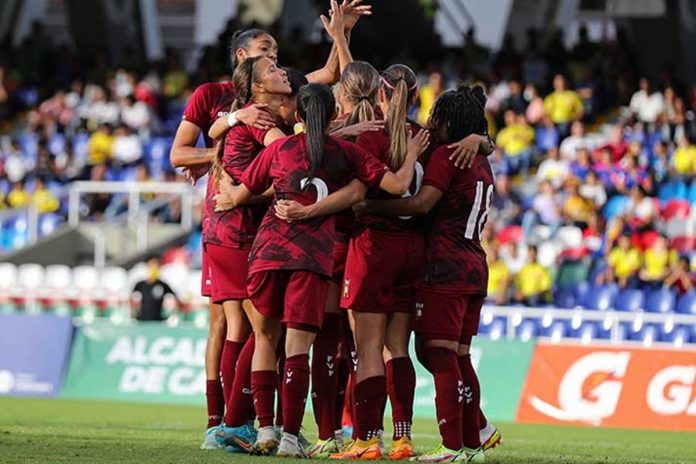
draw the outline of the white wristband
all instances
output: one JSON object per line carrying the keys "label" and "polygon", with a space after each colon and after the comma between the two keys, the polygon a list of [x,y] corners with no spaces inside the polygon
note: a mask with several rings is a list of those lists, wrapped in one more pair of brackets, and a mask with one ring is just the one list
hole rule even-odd
{"label": "white wristband", "polygon": [[230,127],[233,127],[238,124],[237,115],[238,110],[228,114],[228,119],[227,119],[229,128]]}

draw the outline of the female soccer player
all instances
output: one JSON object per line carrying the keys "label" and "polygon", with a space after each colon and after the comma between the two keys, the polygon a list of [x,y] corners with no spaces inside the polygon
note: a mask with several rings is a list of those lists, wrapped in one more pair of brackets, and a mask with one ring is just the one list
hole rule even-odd
{"label": "female soccer player", "polygon": [[[260,425],[256,448],[258,452],[268,453],[279,444],[272,426],[274,393],[276,386],[276,349],[281,331],[281,320],[287,327],[285,347],[286,358],[282,393],[284,432],[278,450],[278,456],[306,457],[306,451],[297,443],[309,382],[309,368],[308,351],[322,322],[328,287],[327,282],[332,270],[332,251],[335,240],[335,216],[326,216],[307,221],[289,223],[276,217],[272,207],[263,219],[250,255],[248,291],[255,308],[250,312],[256,343],[252,368],[252,385],[256,410]],[[304,204],[312,203],[347,184],[354,176],[370,186],[377,186],[396,195],[405,192],[412,180],[415,161],[427,144],[427,137],[422,133],[408,140],[406,163],[397,173],[390,172],[385,165],[353,144],[326,135],[334,112],[335,101],[330,89],[323,85],[309,84],[301,89],[298,98],[298,114],[306,132],[275,142],[253,161],[242,178],[242,185],[237,189],[236,204],[243,204],[272,186],[277,198],[289,198]]]}
{"label": "female soccer player", "polygon": [[[360,203],[355,209],[360,214],[376,214],[391,217],[402,215],[425,215],[434,209],[433,219],[426,236],[425,262],[420,298],[417,308],[415,328],[425,367],[432,373],[435,381],[437,418],[443,442],[438,448],[416,459],[422,462],[462,461],[467,462],[484,462],[479,433],[479,411],[480,389],[469,355],[470,340],[477,333],[480,311],[486,294],[487,274],[486,254],[480,243],[480,235],[487,219],[493,188],[493,175],[487,159],[481,156],[475,157],[472,169],[466,172],[455,169],[449,161],[451,149],[443,145],[434,150],[426,167],[422,187],[417,195],[403,199]],[[436,102],[429,121],[429,128],[440,143],[447,143],[472,133],[485,133],[487,126],[484,109],[486,99],[480,87],[462,87],[457,90],[444,93]]]}

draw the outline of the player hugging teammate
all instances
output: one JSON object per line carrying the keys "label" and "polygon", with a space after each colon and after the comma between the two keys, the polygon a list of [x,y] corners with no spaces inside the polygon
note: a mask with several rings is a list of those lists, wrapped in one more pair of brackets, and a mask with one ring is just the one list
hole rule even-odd
{"label": "player hugging teammate", "polygon": [[[418,92],[415,73],[405,65],[392,65],[380,75],[369,63],[351,61],[347,34],[361,15],[371,13],[359,0],[339,4],[332,0],[330,18],[321,19],[335,43],[326,67],[306,76],[277,66],[277,43],[268,33],[255,29],[236,35],[231,50],[235,67],[233,82],[200,86],[190,100],[172,150],[172,163],[187,168],[193,180],[210,170],[203,227],[204,255],[203,294],[211,296],[211,325],[206,356],[208,424],[202,448],[301,458],[318,457],[353,460],[408,459],[426,462],[482,462],[485,451],[500,443],[500,435],[479,409],[480,387],[468,353],[486,292],[487,264],[479,239],[488,215],[494,180],[486,156],[490,151],[481,87],[463,87],[443,94],[435,103],[426,131],[406,118]],[[437,394],[435,404],[443,443],[432,452],[416,455],[411,436],[415,373],[407,348],[414,327],[419,360],[433,375]],[[306,442],[300,432],[311,377],[313,407],[320,437],[313,446]],[[344,444],[340,423],[345,394],[349,399],[354,429],[353,440]],[[383,446],[383,417],[388,398],[392,407],[393,443],[388,455]],[[201,131],[209,148],[218,139],[217,148],[193,149]],[[335,95],[327,85],[340,76]],[[348,356],[354,356],[354,369],[349,370]]]}

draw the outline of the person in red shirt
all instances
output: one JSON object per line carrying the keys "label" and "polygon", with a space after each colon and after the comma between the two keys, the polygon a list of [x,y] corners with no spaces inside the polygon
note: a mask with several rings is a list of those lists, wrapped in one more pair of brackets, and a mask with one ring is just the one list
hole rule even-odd
{"label": "person in red shirt", "polygon": [[[252,368],[252,389],[260,428],[255,447],[257,452],[266,453],[278,446],[278,456],[306,457],[306,452],[298,443],[297,435],[300,429],[309,382],[309,365],[308,352],[322,323],[329,279],[333,269],[333,248],[336,238],[335,215],[319,217],[310,221],[288,222],[278,218],[271,206],[261,223],[250,254],[248,292],[254,307],[249,313],[256,343]],[[328,86],[309,84],[300,89],[298,97],[298,114],[306,132],[277,141],[261,153],[251,164],[242,177],[242,184],[236,191],[235,204],[244,204],[273,187],[275,199],[286,198],[305,204],[313,203],[346,185],[355,177],[369,186],[376,186],[395,194],[403,194],[411,183],[416,160],[428,142],[424,134],[409,138],[406,160],[397,173],[390,172],[386,165],[354,144],[326,135],[336,102]],[[279,446],[273,427],[273,407],[276,384],[276,351],[281,331],[281,321],[286,327],[284,382],[281,390],[285,431]]]}
{"label": "person in red shirt", "polygon": [[[477,333],[480,313],[487,291],[488,271],[485,252],[479,240],[488,217],[493,188],[493,176],[487,157],[477,156],[470,171],[465,172],[455,169],[449,161],[451,149],[444,145],[434,150],[426,166],[421,189],[415,196],[394,200],[363,202],[355,207],[357,215],[376,214],[390,217],[432,214],[432,221],[426,235],[425,260],[414,328],[423,364],[434,375],[437,417],[443,442],[438,448],[418,458],[419,461],[432,462],[462,458],[469,463],[483,461],[479,421],[480,387],[469,356],[470,339]],[[436,102],[429,121],[429,128],[437,140],[444,143],[460,139],[467,134],[485,132],[487,125],[484,110],[486,98],[481,87],[461,87],[455,91],[446,92]]]}

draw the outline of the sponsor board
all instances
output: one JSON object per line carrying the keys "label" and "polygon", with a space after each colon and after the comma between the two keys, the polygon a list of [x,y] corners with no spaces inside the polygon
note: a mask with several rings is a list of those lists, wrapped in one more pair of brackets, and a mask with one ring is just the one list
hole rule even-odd
{"label": "sponsor board", "polygon": [[568,423],[598,426],[681,430],[696,430],[696,350],[602,346],[551,345],[542,343],[537,345],[521,398],[517,418],[521,422],[546,423]]}
{"label": "sponsor board", "polygon": [[0,395],[19,396],[54,396],[58,394],[69,354],[73,328],[70,318],[45,315],[0,315]]}

